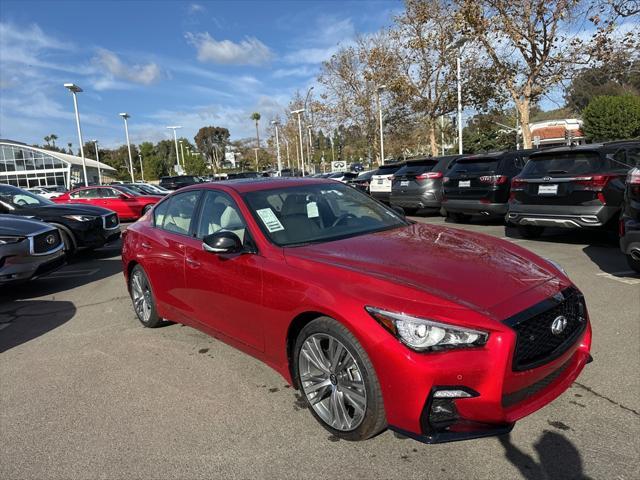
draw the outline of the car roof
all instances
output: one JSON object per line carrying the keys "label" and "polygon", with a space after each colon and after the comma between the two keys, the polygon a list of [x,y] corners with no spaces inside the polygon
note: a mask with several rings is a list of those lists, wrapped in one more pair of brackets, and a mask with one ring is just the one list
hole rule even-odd
{"label": "car roof", "polygon": [[245,178],[233,180],[225,180],[213,183],[203,183],[181,188],[180,192],[196,189],[217,189],[222,186],[234,190],[238,193],[244,193],[254,191],[274,189],[283,189],[306,185],[327,184],[334,185],[342,183],[331,179],[327,179],[307,177],[260,177],[256,178]]}

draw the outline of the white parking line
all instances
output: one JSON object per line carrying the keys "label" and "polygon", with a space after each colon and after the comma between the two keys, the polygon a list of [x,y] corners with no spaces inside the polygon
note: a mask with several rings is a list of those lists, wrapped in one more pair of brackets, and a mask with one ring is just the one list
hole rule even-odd
{"label": "white parking line", "polygon": [[629,278],[625,276],[635,274],[637,273],[633,271],[620,271],[622,272],[604,273],[599,273],[595,275],[617,281],[629,285],[640,285],[640,278]]}

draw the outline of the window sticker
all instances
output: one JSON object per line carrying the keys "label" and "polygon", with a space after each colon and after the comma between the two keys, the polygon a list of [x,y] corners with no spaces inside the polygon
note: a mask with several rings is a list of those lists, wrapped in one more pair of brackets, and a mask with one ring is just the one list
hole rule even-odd
{"label": "window sticker", "polygon": [[307,210],[307,214],[308,218],[314,218],[319,217],[319,213],[317,203],[315,202],[308,202],[306,206]]}
{"label": "window sticker", "polygon": [[268,230],[270,232],[282,231],[284,228],[275,214],[270,208],[265,208],[256,210],[256,214],[257,213]]}

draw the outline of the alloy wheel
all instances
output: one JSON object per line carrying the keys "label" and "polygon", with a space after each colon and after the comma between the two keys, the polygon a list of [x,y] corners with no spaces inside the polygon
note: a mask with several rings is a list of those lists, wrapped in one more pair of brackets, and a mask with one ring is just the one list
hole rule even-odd
{"label": "alloy wheel", "polygon": [[151,315],[151,292],[147,280],[140,271],[135,271],[132,276],[131,284],[132,296],[135,310],[138,316],[144,323],[148,323]]}
{"label": "alloy wheel", "polygon": [[331,335],[322,333],[317,333],[309,336],[304,342],[299,354],[299,374],[303,391],[309,403],[317,415],[329,426],[339,431],[350,431],[356,429],[362,422],[366,412],[367,404],[366,389],[362,373],[354,357],[341,342]]}

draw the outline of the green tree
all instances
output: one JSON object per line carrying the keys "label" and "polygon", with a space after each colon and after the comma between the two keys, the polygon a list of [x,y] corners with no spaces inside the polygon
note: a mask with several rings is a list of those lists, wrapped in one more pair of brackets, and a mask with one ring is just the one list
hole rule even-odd
{"label": "green tree", "polygon": [[600,96],[593,99],[583,111],[583,130],[587,138],[594,141],[602,141],[635,138],[640,137],[640,96],[625,95],[623,96]]}
{"label": "green tree", "polygon": [[59,137],[55,134],[50,134],[49,137],[52,143],[52,145],[54,148],[56,147],[55,142],[58,138]]}
{"label": "green tree", "polygon": [[260,148],[259,127],[259,122],[261,118],[261,114],[257,112],[253,112],[251,116],[251,120],[255,121],[256,130],[257,148]]}
{"label": "green tree", "polygon": [[582,111],[592,99],[598,96],[618,96],[628,94],[640,95],[640,61],[622,67],[608,64],[595,68],[589,68],[582,71],[571,82],[565,93],[565,101],[568,108],[577,113]]}
{"label": "green tree", "polygon": [[227,128],[221,127],[207,126],[200,129],[194,138],[194,140],[200,153],[204,155],[206,160],[212,165],[215,171],[223,165],[225,150],[229,142],[230,134]]}

